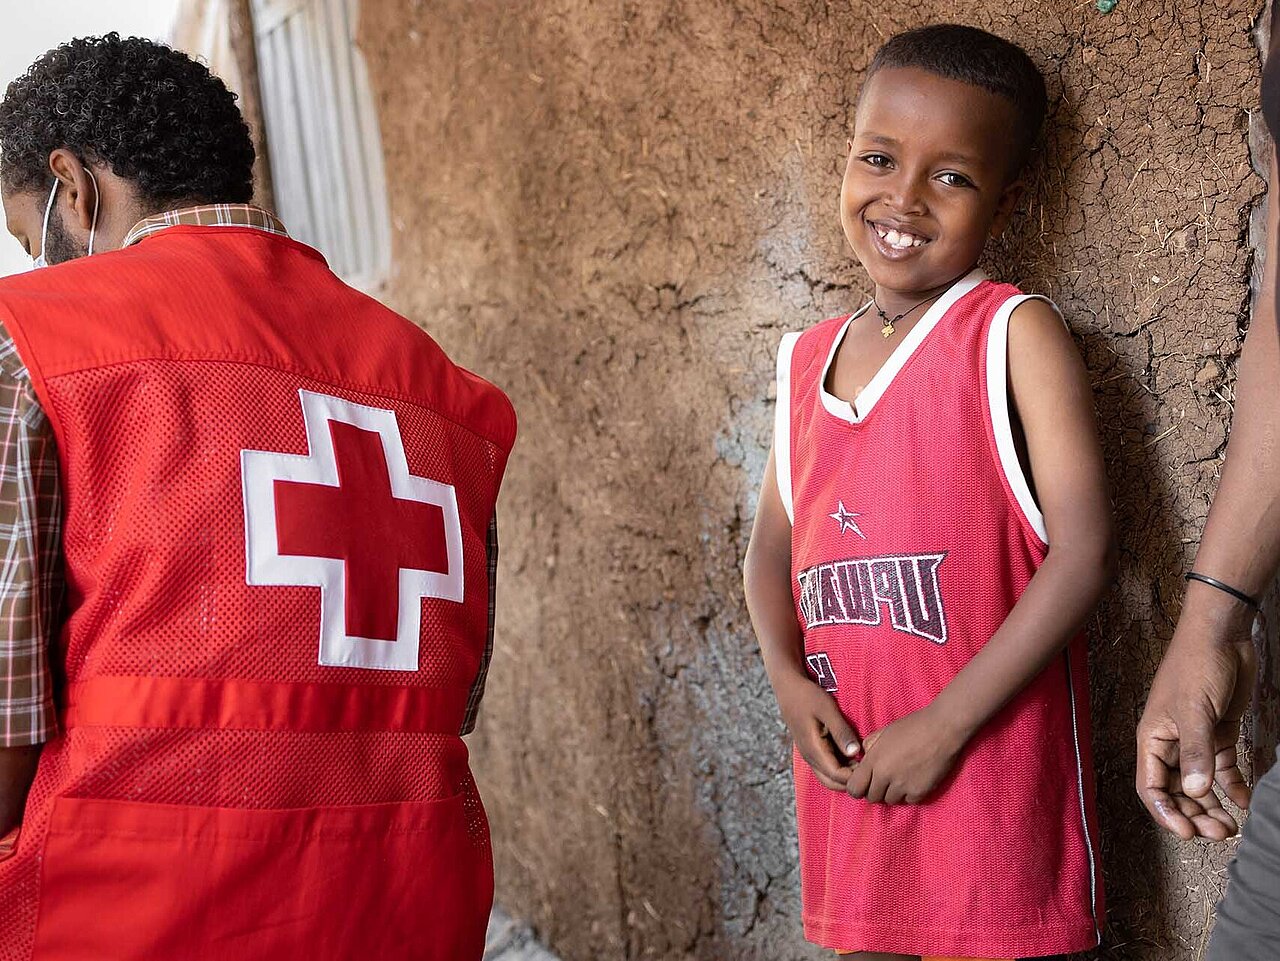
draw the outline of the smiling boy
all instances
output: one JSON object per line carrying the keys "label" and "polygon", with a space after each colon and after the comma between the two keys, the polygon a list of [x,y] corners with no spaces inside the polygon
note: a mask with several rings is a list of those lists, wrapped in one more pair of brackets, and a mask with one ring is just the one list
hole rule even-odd
{"label": "smiling boy", "polygon": [[1031,957],[1078,951],[1098,943],[1103,907],[1089,744],[1084,623],[1114,574],[1110,508],[1087,376],[1069,333],[1052,304],[986,278],[976,266],[987,242],[1008,224],[1022,191],[1021,178],[1045,115],[1044,81],[1022,49],[978,29],[943,24],[895,36],[875,56],[861,95],[841,193],[841,222],[853,252],[874,283],[873,301],[855,313],[782,338],[776,434],[746,563],[747,599],[769,677],[797,749],[795,771],[806,937],[821,945],[866,959]]}

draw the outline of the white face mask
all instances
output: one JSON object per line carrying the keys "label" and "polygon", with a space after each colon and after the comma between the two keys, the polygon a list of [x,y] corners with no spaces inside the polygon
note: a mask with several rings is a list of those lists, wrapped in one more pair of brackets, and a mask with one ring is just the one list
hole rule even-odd
{"label": "white face mask", "polygon": [[44,215],[41,242],[41,254],[33,258],[32,269],[37,269],[47,267],[46,248],[48,224],[59,184],[59,180],[55,178],[54,182],[49,195]]}
{"label": "white face mask", "polygon": [[[41,246],[41,254],[33,258],[32,269],[47,267],[46,249],[48,225],[60,181],[55,178],[47,202],[43,220]],[[99,206],[100,196],[96,179],[91,170],[85,168],[94,185],[95,193],[95,202],[88,247],[88,255],[92,256],[94,245]]]}

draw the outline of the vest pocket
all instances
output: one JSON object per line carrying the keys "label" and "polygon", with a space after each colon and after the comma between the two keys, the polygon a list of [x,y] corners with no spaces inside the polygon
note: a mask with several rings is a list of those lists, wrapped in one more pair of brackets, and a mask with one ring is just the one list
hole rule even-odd
{"label": "vest pocket", "polygon": [[309,959],[413,959],[417,961],[479,961],[492,897],[492,870],[488,836],[481,815],[469,814],[466,794],[443,800],[324,808],[260,809],[207,808],[61,797],[55,804],[45,844],[34,958],[40,961],[223,961],[253,961],[303,956]]}

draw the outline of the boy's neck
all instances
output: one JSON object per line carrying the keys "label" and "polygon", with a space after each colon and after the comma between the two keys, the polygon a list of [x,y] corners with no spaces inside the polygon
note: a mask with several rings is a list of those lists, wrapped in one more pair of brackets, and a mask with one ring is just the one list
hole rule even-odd
{"label": "boy's neck", "polygon": [[925,290],[898,290],[876,285],[874,291],[875,303],[883,312],[891,317],[907,312],[916,306],[937,299],[970,272],[971,268],[958,276],[934,288]]}

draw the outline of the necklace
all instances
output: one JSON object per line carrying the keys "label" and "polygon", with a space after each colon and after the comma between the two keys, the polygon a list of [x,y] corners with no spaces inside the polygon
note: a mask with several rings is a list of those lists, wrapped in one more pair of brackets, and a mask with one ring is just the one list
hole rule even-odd
{"label": "necklace", "polygon": [[891,319],[873,298],[872,304],[883,322],[881,330],[882,335],[886,340],[895,334],[895,325],[909,314],[925,304],[937,299],[942,294],[938,294],[916,304]]}

